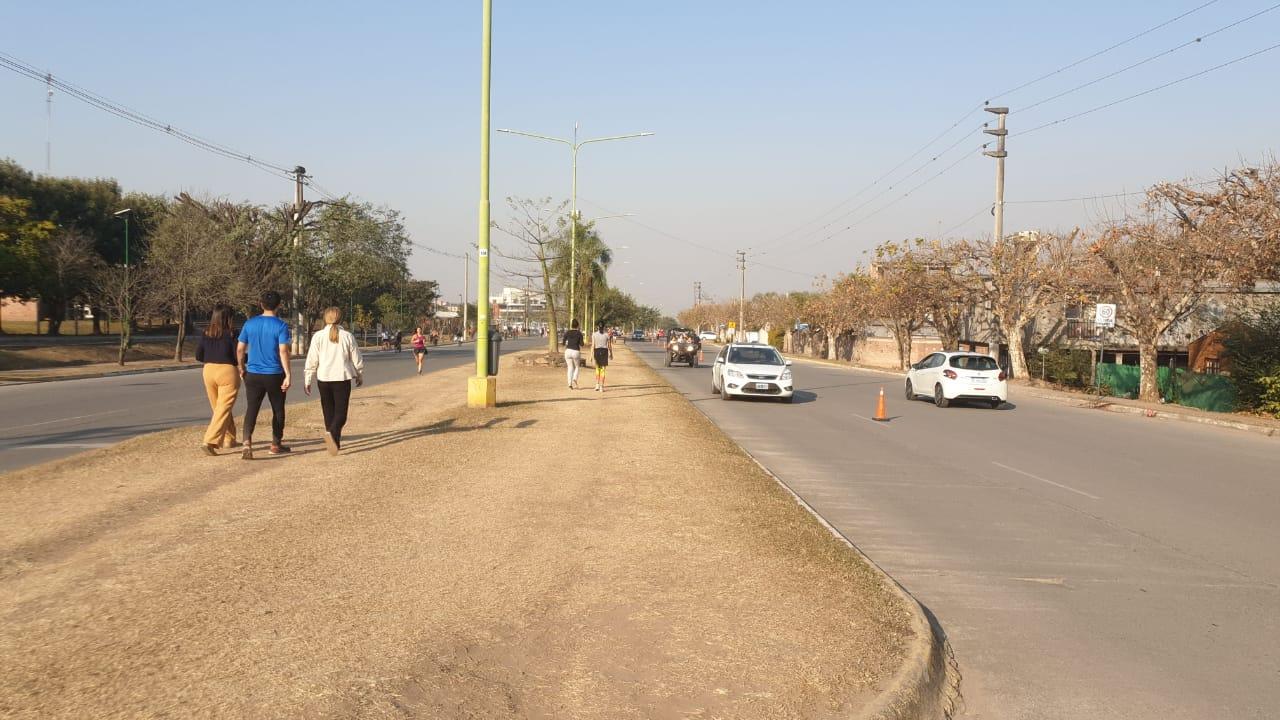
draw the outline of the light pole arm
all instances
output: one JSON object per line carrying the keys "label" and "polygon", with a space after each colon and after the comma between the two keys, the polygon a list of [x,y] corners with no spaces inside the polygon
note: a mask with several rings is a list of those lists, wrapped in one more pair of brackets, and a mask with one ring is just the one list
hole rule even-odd
{"label": "light pole arm", "polygon": [[643,133],[638,133],[589,139],[578,143],[579,146],[587,144],[615,140],[652,136],[656,133],[650,132],[641,132]]}
{"label": "light pole arm", "polygon": [[570,140],[552,137],[539,134],[509,129],[497,129],[497,132],[503,133],[520,135],[533,138],[556,142],[568,145],[572,147],[575,144]]}

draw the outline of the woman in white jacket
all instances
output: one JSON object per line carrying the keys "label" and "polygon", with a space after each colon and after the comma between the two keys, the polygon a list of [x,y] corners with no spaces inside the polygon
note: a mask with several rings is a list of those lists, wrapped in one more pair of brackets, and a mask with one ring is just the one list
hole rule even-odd
{"label": "woman in white jacket", "polygon": [[357,387],[362,385],[363,360],[354,336],[340,326],[341,310],[335,306],[324,311],[325,328],[315,333],[310,341],[305,367],[304,393],[310,395],[313,381],[317,381],[326,431],[323,439],[330,455],[336,455],[340,448],[342,430],[347,420],[352,379]]}

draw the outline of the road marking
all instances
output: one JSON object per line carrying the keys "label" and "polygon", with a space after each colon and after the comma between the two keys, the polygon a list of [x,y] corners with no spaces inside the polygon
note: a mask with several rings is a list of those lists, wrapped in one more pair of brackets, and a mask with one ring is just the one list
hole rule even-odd
{"label": "road marking", "polygon": [[1008,466],[998,462],[993,462],[993,464],[1004,469],[1035,479],[1042,482],[1086,497],[1095,500],[1100,500],[1100,497],[1045,478]]}
{"label": "road marking", "polygon": [[33,444],[16,446],[11,449],[92,449],[108,447],[115,443],[49,443],[47,444]]}

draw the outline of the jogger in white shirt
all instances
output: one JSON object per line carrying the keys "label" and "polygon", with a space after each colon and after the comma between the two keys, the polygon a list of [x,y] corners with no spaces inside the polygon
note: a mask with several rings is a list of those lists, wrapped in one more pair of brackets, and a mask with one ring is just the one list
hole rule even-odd
{"label": "jogger in white shirt", "polygon": [[354,336],[338,324],[341,319],[341,309],[331,306],[324,313],[326,328],[315,333],[310,342],[305,368],[304,392],[310,396],[313,379],[317,381],[326,431],[323,439],[330,455],[336,455],[340,448],[342,430],[346,423],[351,391],[351,380],[358,387],[362,385],[363,360]]}

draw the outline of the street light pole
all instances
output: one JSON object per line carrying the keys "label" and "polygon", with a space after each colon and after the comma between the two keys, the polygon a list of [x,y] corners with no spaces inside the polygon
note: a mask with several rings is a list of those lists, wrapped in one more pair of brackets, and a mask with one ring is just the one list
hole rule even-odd
{"label": "street light pole", "polygon": [[468,382],[468,406],[475,408],[495,408],[497,401],[497,377],[489,375],[489,314],[488,295],[489,291],[490,209],[490,128],[492,9],[492,0],[483,0],[482,21],[481,123],[481,160],[478,238],[476,373]]}
{"label": "street light pole", "polygon": [[579,149],[586,144],[617,140],[653,136],[654,132],[644,132],[588,139],[582,141],[578,140],[578,125],[576,122],[572,139],[559,138],[523,131],[508,129],[498,129],[497,132],[519,135],[568,145],[571,151],[572,180],[571,191],[571,242],[570,255],[571,263],[569,283],[569,317],[571,321],[575,314],[576,288],[576,249],[578,218],[576,207],[577,189],[577,159]]}
{"label": "street light pole", "polygon": [[114,213],[114,216],[123,218],[124,224],[124,261],[123,284],[121,295],[121,313],[120,348],[118,361],[120,365],[124,365],[124,353],[131,344],[131,301],[130,274],[130,262],[129,217],[134,211],[130,208],[126,208]]}

